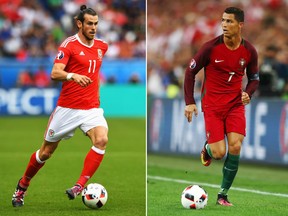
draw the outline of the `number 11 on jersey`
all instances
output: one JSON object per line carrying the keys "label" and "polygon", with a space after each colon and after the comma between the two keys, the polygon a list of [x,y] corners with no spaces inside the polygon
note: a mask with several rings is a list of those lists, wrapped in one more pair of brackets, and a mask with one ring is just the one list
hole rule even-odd
{"label": "number 11 on jersey", "polygon": [[96,60],[89,60],[89,66],[88,73],[94,73],[95,72],[96,64]]}

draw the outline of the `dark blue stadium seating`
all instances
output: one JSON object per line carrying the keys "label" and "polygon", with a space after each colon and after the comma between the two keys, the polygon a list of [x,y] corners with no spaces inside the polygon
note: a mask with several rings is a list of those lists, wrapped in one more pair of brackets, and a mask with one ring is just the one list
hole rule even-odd
{"label": "dark blue stadium seating", "polygon": [[[111,77],[115,78],[115,83],[119,84],[123,84],[128,83],[131,75],[135,73],[139,75],[140,83],[145,84],[146,82],[146,62],[144,58],[125,59],[104,59],[102,64],[101,71],[107,81]],[[41,65],[49,74],[53,65],[53,59],[47,58],[35,58],[29,59],[25,61],[18,61],[14,58],[0,58],[0,88],[8,88],[15,87],[17,82],[18,74],[25,70],[35,73]]]}

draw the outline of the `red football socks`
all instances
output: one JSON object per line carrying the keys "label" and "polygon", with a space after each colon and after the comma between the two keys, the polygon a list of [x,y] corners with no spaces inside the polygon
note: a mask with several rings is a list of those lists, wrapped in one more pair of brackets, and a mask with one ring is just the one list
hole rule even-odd
{"label": "red football socks", "polygon": [[83,167],[81,175],[76,184],[80,184],[83,188],[87,182],[93,175],[96,171],[101,163],[104,156],[105,150],[101,150],[93,146],[88,153],[84,161],[84,167]]}
{"label": "red football socks", "polygon": [[[84,166],[81,175],[76,184],[81,184],[79,185],[84,186],[87,182],[94,174],[98,168],[102,161],[105,153],[105,150],[101,150],[93,146],[88,153],[84,161]],[[25,172],[23,176],[19,182],[20,187],[24,188],[25,190],[30,185],[30,181],[43,166],[45,163],[45,161],[42,162],[36,155],[38,154],[38,151],[32,154],[29,162]]]}
{"label": "red football socks", "polygon": [[43,166],[45,163],[46,162],[41,162],[39,158],[37,161],[36,157],[36,153],[37,155],[39,150],[38,151],[33,153],[30,158],[30,160],[27,167],[25,172],[22,178],[19,183],[20,185],[20,187],[27,188],[29,185],[31,180],[36,174]]}

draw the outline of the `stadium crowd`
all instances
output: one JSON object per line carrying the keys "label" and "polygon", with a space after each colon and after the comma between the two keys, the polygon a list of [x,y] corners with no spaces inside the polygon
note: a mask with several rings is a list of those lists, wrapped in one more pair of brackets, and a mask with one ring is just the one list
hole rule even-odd
{"label": "stadium crowd", "polygon": [[[155,95],[173,97],[181,96],[182,92],[183,79],[185,69],[190,60],[202,44],[215,37],[223,33],[220,26],[222,13],[226,7],[235,6],[242,8],[245,13],[245,22],[243,30],[244,37],[254,45],[258,52],[259,58],[259,67],[261,80],[257,96],[274,96],[287,98],[288,94],[288,16],[287,12],[288,4],[288,0],[267,0],[263,1],[253,0],[247,0],[243,1],[237,0],[202,0],[204,1],[190,0],[173,1],[165,0],[148,0],[147,21],[147,71],[148,75],[147,84],[147,90],[149,95]],[[203,77],[203,70],[196,77],[197,92],[199,93]]]}
{"label": "stadium crowd", "polygon": [[52,0],[0,0],[0,57],[15,57],[19,60],[24,60],[30,57],[54,57],[61,42],[67,37],[75,33],[73,17],[79,11],[80,5],[84,4],[96,10],[99,16],[98,36],[110,44],[109,50],[105,57],[119,58],[145,57],[146,53],[145,28],[145,17],[146,13],[144,0]]}

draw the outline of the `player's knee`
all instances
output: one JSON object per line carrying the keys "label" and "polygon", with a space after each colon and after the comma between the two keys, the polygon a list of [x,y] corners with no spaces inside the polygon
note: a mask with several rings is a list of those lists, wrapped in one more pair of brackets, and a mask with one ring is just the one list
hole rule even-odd
{"label": "player's knee", "polygon": [[216,151],[218,152],[213,152],[213,158],[216,160],[221,160],[226,154],[226,152],[222,151]]}
{"label": "player's knee", "polygon": [[49,151],[45,150],[41,152],[39,152],[39,158],[41,161],[45,161],[49,159],[52,155],[53,154]]}
{"label": "player's knee", "polygon": [[217,156],[213,158],[216,160],[220,160],[225,156],[220,155],[222,156],[218,155]]}
{"label": "player's knee", "polygon": [[97,147],[104,148],[105,148],[108,142],[108,137],[106,136],[101,136],[97,137],[94,141],[93,145]]}
{"label": "player's knee", "polygon": [[229,153],[233,154],[234,155],[239,155],[241,151],[242,141],[243,143],[243,137],[241,136],[236,136],[238,137],[230,138],[228,144],[228,149]]}
{"label": "player's knee", "polygon": [[236,143],[236,144],[229,146],[229,153],[233,154],[234,155],[239,155],[241,150],[241,143]]}

